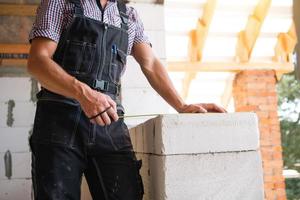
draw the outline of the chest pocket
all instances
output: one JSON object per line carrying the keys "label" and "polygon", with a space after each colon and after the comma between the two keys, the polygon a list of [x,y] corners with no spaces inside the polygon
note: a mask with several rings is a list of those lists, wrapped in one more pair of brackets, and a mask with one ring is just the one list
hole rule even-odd
{"label": "chest pocket", "polygon": [[88,73],[90,72],[93,65],[96,51],[96,44],[89,43],[80,41],[75,41],[67,40],[66,43],[64,54],[62,62],[63,68],[67,71],[75,72],[80,73]]}
{"label": "chest pocket", "polygon": [[118,84],[120,83],[120,79],[123,71],[126,64],[127,55],[120,49],[113,45],[112,47],[111,56],[111,60],[109,70],[109,74],[111,82],[116,83],[114,84]]}

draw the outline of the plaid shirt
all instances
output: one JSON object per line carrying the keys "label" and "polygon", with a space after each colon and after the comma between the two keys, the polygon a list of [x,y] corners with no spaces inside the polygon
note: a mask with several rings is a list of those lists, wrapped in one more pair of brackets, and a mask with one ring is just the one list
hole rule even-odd
{"label": "plaid shirt", "polygon": [[[59,41],[62,32],[71,21],[74,13],[75,12],[74,5],[66,0],[41,0],[41,4],[39,6],[37,10],[37,14],[36,19],[29,36],[29,41],[36,37],[45,37],[57,42]],[[128,21],[129,31],[128,29],[129,39],[128,54],[131,54],[131,50],[134,43],[146,43],[150,44],[148,37],[145,35],[144,30],[143,24],[137,13],[137,12],[134,8],[127,6],[127,13],[129,17],[129,23]],[[119,16],[116,0],[108,0],[107,4],[104,10],[103,18],[103,22],[119,27],[121,27],[121,20]],[[99,0],[81,0],[84,11],[84,16],[91,18],[101,21],[102,19],[102,12],[99,8],[96,1],[101,1]]]}

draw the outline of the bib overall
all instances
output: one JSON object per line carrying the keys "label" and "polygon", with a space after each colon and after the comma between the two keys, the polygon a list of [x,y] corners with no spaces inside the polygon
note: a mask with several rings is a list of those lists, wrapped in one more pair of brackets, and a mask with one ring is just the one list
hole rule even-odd
{"label": "bib overall", "polygon": [[[32,151],[32,174],[35,200],[80,200],[81,175],[84,174],[89,186],[90,191],[94,200],[142,200],[143,192],[142,180],[139,173],[141,162],[137,161],[133,151],[128,129],[122,118],[108,126],[102,127],[91,123],[76,100],[62,96],[43,88],[37,95],[38,100],[33,132],[30,138],[30,144]],[[120,91],[120,78],[126,62],[128,43],[128,18],[125,3],[117,2],[119,12],[122,23],[120,28],[84,16],[80,0],[69,0],[75,6],[75,13],[71,23],[63,32],[53,59],[58,64],[68,73],[92,88],[108,95],[117,102],[119,115],[124,113],[119,97]]]}

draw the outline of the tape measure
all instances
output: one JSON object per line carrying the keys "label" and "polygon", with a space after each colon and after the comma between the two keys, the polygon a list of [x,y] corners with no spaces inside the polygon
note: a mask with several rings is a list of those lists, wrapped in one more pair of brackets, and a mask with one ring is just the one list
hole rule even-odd
{"label": "tape measure", "polygon": [[160,115],[164,115],[162,114],[141,114],[137,115],[122,115],[118,117],[122,119],[128,118],[132,118],[147,117],[154,117]]}

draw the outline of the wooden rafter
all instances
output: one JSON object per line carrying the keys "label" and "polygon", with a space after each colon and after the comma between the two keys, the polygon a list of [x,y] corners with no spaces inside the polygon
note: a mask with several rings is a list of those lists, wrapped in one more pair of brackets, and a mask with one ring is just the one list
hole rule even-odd
{"label": "wooden rafter", "polygon": [[[292,65],[292,54],[296,46],[297,42],[297,37],[296,28],[294,23],[293,22],[288,32],[284,33],[279,33],[277,38],[278,38],[277,44],[276,44],[275,48],[275,52],[274,61],[279,62],[287,63],[291,63]],[[276,72],[277,80],[280,80],[283,74],[282,72]]]}
{"label": "wooden rafter", "polygon": [[227,108],[229,105],[230,101],[232,97],[232,93],[233,87],[234,76],[232,75],[230,76],[228,77],[230,78],[227,78],[225,86],[224,91],[221,97],[221,103],[224,108]]}
{"label": "wooden rafter", "polygon": [[[30,47],[30,45],[26,44],[0,44],[0,65],[3,66],[26,66],[27,60],[26,58],[28,55]],[[21,56],[24,59],[20,59]]]}
{"label": "wooden rafter", "polygon": [[291,58],[291,54],[292,54],[297,43],[297,35],[294,22],[292,24],[288,32],[284,33],[279,33],[278,35],[278,39],[277,43],[275,47],[275,55],[274,60],[278,62],[292,62],[290,58]]}
{"label": "wooden rafter", "polygon": [[4,53],[11,54],[15,53],[16,54],[20,53],[21,54],[28,54],[29,52],[30,45],[26,44],[0,44],[0,53]]}
{"label": "wooden rafter", "polygon": [[15,4],[0,4],[0,16],[35,16],[37,7],[37,5],[33,5]]}
{"label": "wooden rafter", "polygon": [[[213,17],[217,2],[217,0],[207,0],[203,10],[203,14],[201,18],[198,20],[196,29],[191,31],[190,34],[189,56],[191,62],[200,61],[202,60],[202,57],[203,51],[211,22]],[[189,88],[192,80],[196,77],[196,73],[187,72],[185,75],[183,82],[182,93],[183,98],[187,98],[189,92]]]}
{"label": "wooden rafter", "polygon": [[260,0],[258,4],[255,8],[253,13],[249,16],[247,24],[245,30],[241,31],[238,36],[238,40],[236,50],[236,57],[238,62],[247,62],[250,60],[253,48],[254,48],[255,44],[260,32],[263,23],[266,16],[271,5],[272,0]]}
{"label": "wooden rafter", "polygon": [[189,72],[193,73],[200,72],[239,72],[243,70],[275,70],[283,73],[287,73],[293,71],[295,66],[291,63],[273,62],[249,62],[245,63],[231,62],[180,62],[168,62],[167,65],[167,70],[171,72]]}

